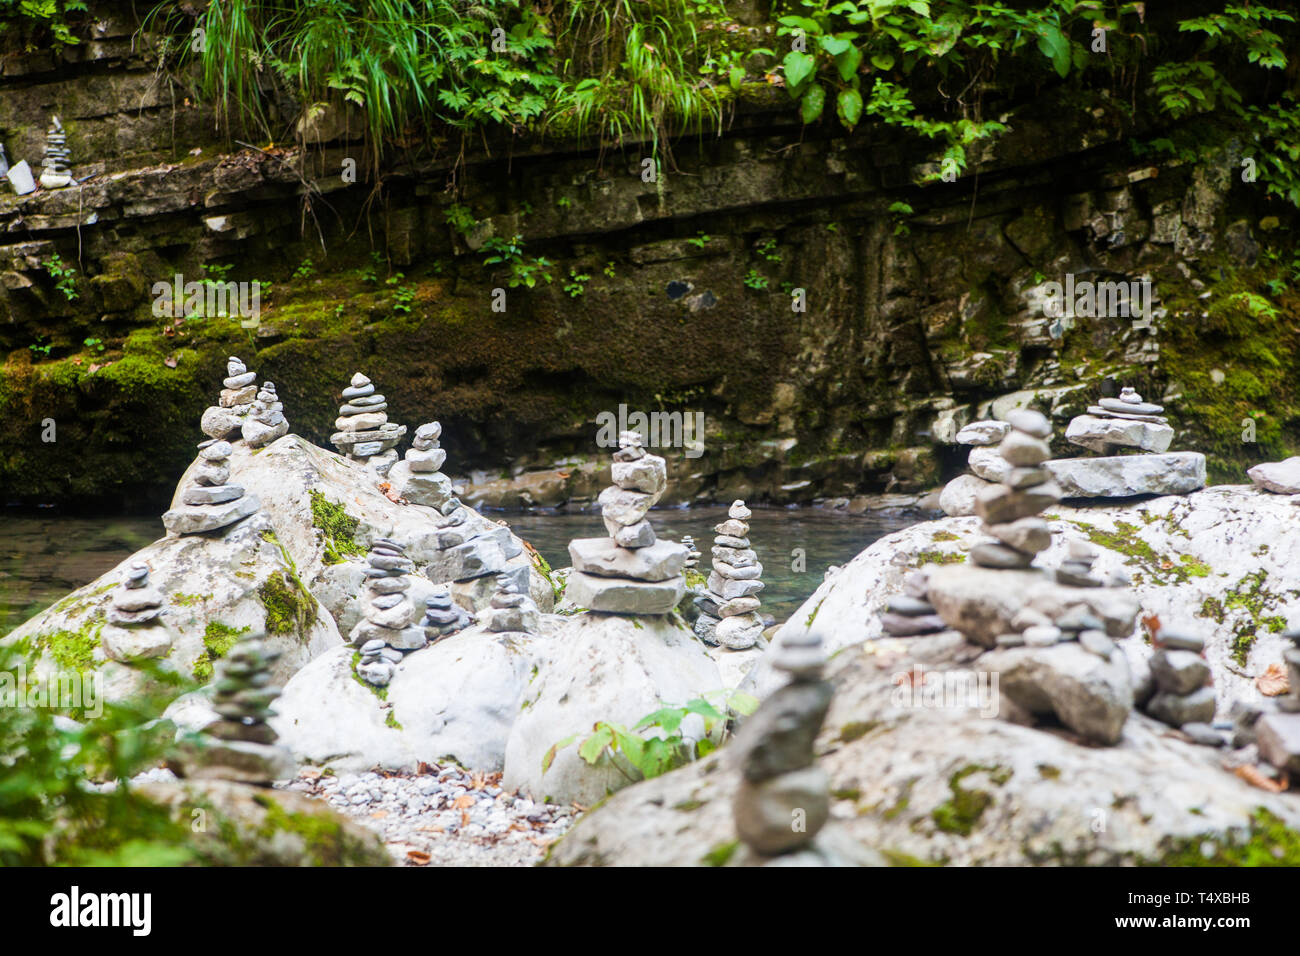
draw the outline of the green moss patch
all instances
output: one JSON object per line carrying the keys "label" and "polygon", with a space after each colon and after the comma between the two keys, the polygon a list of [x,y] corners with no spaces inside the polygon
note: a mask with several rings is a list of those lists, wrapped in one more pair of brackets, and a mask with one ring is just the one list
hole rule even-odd
{"label": "green moss patch", "polygon": [[204,650],[195,661],[192,667],[192,675],[201,684],[206,684],[213,676],[215,661],[224,657],[243,634],[249,631],[249,627],[235,628],[214,619],[206,624],[203,638]]}
{"label": "green moss patch", "polygon": [[735,840],[720,844],[712,848],[701,858],[701,862],[708,866],[717,867],[725,866],[739,849],[740,841]]}
{"label": "green moss patch", "polygon": [[1071,521],[1075,526],[1085,533],[1093,543],[1126,556],[1126,564],[1135,568],[1134,580],[1141,583],[1144,577],[1154,584],[1160,586],[1185,583],[1191,579],[1207,577],[1211,571],[1210,566],[1191,555],[1165,555],[1158,552],[1147,542],[1139,537],[1139,527],[1128,522],[1116,521],[1114,531],[1103,530],[1085,522]]}
{"label": "green moss patch", "polygon": [[364,549],[353,539],[359,524],[359,520],[347,514],[342,505],[329,500],[319,491],[312,489],[309,493],[313,526],[321,531],[325,550],[323,560],[324,564],[338,564],[346,561],[346,556],[364,554]]}
{"label": "green moss patch", "polygon": [[100,645],[100,634],[103,625],[102,621],[88,621],[77,631],[59,630],[39,635],[35,643],[37,650],[48,653],[59,667],[67,670],[86,671],[94,669],[97,665],[93,654]]}
{"label": "green moss patch", "polygon": [[993,801],[993,795],[983,790],[963,788],[962,781],[975,772],[986,772],[994,784],[1001,786],[1010,778],[1012,772],[1008,768],[967,765],[959,770],[950,777],[948,784],[952,797],[931,811],[931,817],[939,830],[968,837]]}
{"label": "green moss patch", "polygon": [[1244,619],[1234,626],[1231,646],[1234,659],[1243,667],[1260,630],[1265,629],[1273,633],[1279,633],[1286,628],[1286,618],[1280,615],[1268,615],[1264,613],[1267,608],[1279,600],[1279,596],[1268,591],[1264,586],[1268,574],[1263,568],[1242,577],[1222,598],[1208,597],[1201,604],[1198,614],[1220,624],[1224,623],[1229,611],[1241,611],[1245,613]]}
{"label": "green moss patch", "polygon": [[1139,865],[1154,866],[1208,866],[1212,867],[1265,866],[1300,866],[1300,833],[1263,807],[1258,807],[1252,816],[1249,828],[1245,833],[1230,833],[1226,835],[1208,835],[1176,840],[1166,839],[1167,852],[1157,860],[1140,859]]}

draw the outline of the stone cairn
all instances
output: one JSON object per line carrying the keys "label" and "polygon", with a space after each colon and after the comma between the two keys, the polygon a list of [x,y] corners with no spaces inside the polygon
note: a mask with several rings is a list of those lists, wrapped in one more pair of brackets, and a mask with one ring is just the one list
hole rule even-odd
{"label": "stone cairn", "polygon": [[149,583],[149,567],[142,562],[133,562],[128,568],[119,587],[114,592],[106,615],[108,623],[101,632],[101,645],[107,658],[123,663],[148,658],[163,657],[172,647],[171,635],[158,619],[164,604],[162,593]]}
{"label": "stone cairn", "polygon": [[662,457],[646,453],[639,432],[627,431],[619,434],[619,449],[613,454],[612,483],[598,496],[603,521],[610,538],[573,539],[568,546],[573,568],[566,587],[566,599],[590,611],[639,615],[667,615],[678,605],[686,589],[682,573],[688,552],[682,544],[657,539],[646,515],[666,490],[666,463]]}
{"label": "stone cairn", "polygon": [[919,636],[945,630],[947,626],[928,599],[927,574],[924,570],[914,570],[903,577],[903,595],[896,595],[888,599],[885,612],[880,616],[883,633],[895,637]]}
{"label": "stone cairn", "polygon": [[201,533],[225,527],[256,513],[261,504],[255,496],[245,494],[242,486],[228,483],[230,472],[229,458],[234,449],[226,440],[210,439],[198,444],[200,460],[193,474],[193,483],[182,490],[180,505],[169,510],[161,517],[168,532],[179,534]]}
{"label": "stone cairn", "polygon": [[715,526],[715,541],[712,550],[712,569],[707,581],[706,592],[694,601],[701,611],[693,630],[703,642],[712,645],[721,645],[737,650],[753,647],[763,632],[764,624],[758,613],[760,601],[756,594],[765,587],[761,580],[762,566],[750,545],[748,519],[753,515],[742,500],[735,500],[730,507],[727,519]]}
{"label": "stone cairn", "polygon": [[939,506],[948,516],[968,516],[974,513],[974,500],[976,495],[990,484],[1002,481],[1011,467],[998,453],[996,446],[1006,435],[1011,428],[1007,423],[995,420],[980,420],[962,427],[955,435],[956,444],[969,446],[968,466],[974,474],[962,474],[950,481],[940,494]]}
{"label": "stone cairn", "polygon": [[330,440],[341,452],[354,461],[372,464],[381,475],[386,475],[397,458],[394,448],[406,431],[406,426],[389,422],[386,413],[387,404],[384,396],[377,393],[370,379],[358,371],[353,377],[349,386],[342,391],[341,396],[344,400],[335,423],[336,433],[332,434]]}
{"label": "stone cairn", "polygon": [[508,574],[499,574],[496,579],[497,589],[491,600],[487,616],[487,629],[494,632],[511,632],[536,633],[540,623],[540,614],[536,605],[528,594],[523,591],[515,577]]}
{"label": "stone cairn", "polygon": [[416,611],[409,597],[410,582],[406,577],[416,569],[401,545],[387,538],[378,538],[371,546],[365,570],[368,600],[361,619],[348,634],[352,644],[362,649],[362,659],[358,664],[358,675],[372,683],[386,684],[392,676],[393,667],[368,667],[364,673],[361,666],[379,662],[381,658],[393,666],[401,660],[402,652],[424,648],[428,642],[424,626],[415,624]]}
{"label": "stone cairn", "polygon": [[695,542],[692,536],[688,535],[684,535],[681,540],[681,545],[687,549],[687,557],[684,565],[684,569],[689,570],[693,570],[697,568],[701,553],[696,549]]}
{"label": "stone cairn", "polygon": [[[736,833],[754,852],[767,857],[806,848],[829,819],[829,777],[815,762],[814,744],[830,705],[832,688],[822,677],[824,663],[820,635],[807,633],[782,639],[773,650],[773,667],[789,675],[790,681],[770,695],[742,725],[733,748],[743,777],[732,804]],[[804,812],[803,829],[792,826],[795,810]]]}
{"label": "stone cairn", "polygon": [[256,373],[249,372],[241,359],[232,356],[227,359],[227,372],[219,398],[218,405],[208,407],[203,414],[201,424],[202,431],[213,439],[232,439],[240,436],[244,419],[252,409],[257,396]]}
{"label": "stone cairn", "polygon": [[259,390],[251,410],[242,422],[241,431],[243,438],[252,447],[264,446],[288,433],[289,424],[283,413],[283,405],[278,399],[274,382],[264,381]]}
{"label": "stone cairn", "polygon": [[47,131],[44,157],[41,166],[40,184],[46,189],[59,189],[73,184],[74,180],[70,172],[70,152],[67,148],[65,132],[58,117],[54,116],[50,127]]}
{"label": "stone cairn", "polygon": [[[468,584],[502,573],[511,573],[526,591],[528,583],[528,565],[520,565],[508,569],[509,562],[522,553],[522,544],[511,535],[509,528],[502,525],[483,526],[475,521],[476,514],[453,496],[437,510],[444,516],[436,537],[437,548],[425,569],[426,576],[435,583]],[[489,593],[471,588],[472,606],[480,607]]]}
{"label": "stone cairn", "polygon": [[1009,467],[1005,476],[998,484],[985,489],[976,498],[976,513],[984,520],[983,529],[998,541],[977,544],[971,551],[971,560],[978,566],[1005,569],[1022,569],[1030,566],[1035,556],[1050,545],[1051,537],[1047,523],[1037,515],[1060,499],[1060,491],[1041,464],[1051,456],[1048,441],[1051,435],[1051,425],[1042,413],[1016,409],[1007,416],[1008,430],[998,446],[998,453]]}
{"label": "stone cairn", "polygon": [[1175,433],[1162,414],[1163,406],[1146,403],[1132,387],[1123,387],[1118,398],[1100,397],[1098,405],[1088,407],[1087,414],[1078,416],[1071,420],[1066,432],[1067,441],[1107,456],[1113,455],[1123,448],[1136,448],[1146,452],[1162,453],[1168,450]]}
{"label": "stone cairn", "polygon": [[267,786],[275,781],[292,777],[297,769],[293,757],[287,749],[276,744],[277,735],[267,720],[276,714],[270,706],[281,690],[271,684],[270,667],[281,653],[259,638],[247,637],[238,641],[218,663],[213,706],[219,718],[202,729],[202,736],[207,739],[184,763],[186,777],[230,780]]}
{"label": "stone cairn", "polygon": [[426,598],[426,608],[421,624],[430,643],[442,637],[456,633],[474,622],[475,617],[454,602],[447,587],[443,587],[437,590]]}
{"label": "stone cairn", "polygon": [[1213,720],[1216,708],[1216,697],[1212,685],[1211,670],[1203,655],[1205,642],[1201,636],[1161,627],[1153,637],[1154,649],[1150,659],[1150,668],[1155,692],[1145,704],[1145,710],[1150,716],[1170,726],[1182,729],[1195,739],[1214,732],[1209,725]]}
{"label": "stone cairn", "polygon": [[440,509],[453,499],[454,493],[450,479],[440,471],[446,459],[446,451],[440,447],[441,424],[435,421],[421,425],[417,428],[412,441],[412,448],[406,451],[403,461],[394,463],[387,474],[393,493],[411,503]]}

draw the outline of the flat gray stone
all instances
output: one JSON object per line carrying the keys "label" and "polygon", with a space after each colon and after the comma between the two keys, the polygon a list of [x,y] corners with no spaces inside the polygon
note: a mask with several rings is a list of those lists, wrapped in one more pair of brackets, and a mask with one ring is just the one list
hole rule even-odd
{"label": "flat gray stone", "polygon": [[970,555],[972,562],[981,567],[996,569],[1021,569],[1028,568],[1033,561],[1034,555],[1021,552],[1001,544],[989,542],[982,542],[971,549]]}
{"label": "flat gray stone", "polygon": [[638,615],[651,615],[668,614],[677,606],[685,592],[684,579],[680,577],[654,582],[646,582],[592,575],[576,570],[569,575],[565,591],[565,600],[592,611]]}
{"label": "flat gray stone", "polygon": [[182,502],[186,505],[203,505],[218,504],[235,500],[244,494],[244,489],[241,485],[229,484],[212,486],[204,485],[192,485],[182,490]]}
{"label": "flat gray stone", "polygon": [[1261,716],[1255,723],[1255,735],[1260,754],[1268,763],[1293,775],[1300,774],[1300,714],[1292,713],[1275,713]]}
{"label": "flat gray stone", "polygon": [[1118,447],[1129,447],[1156,453],[1162,453],[1168,450],[1174,436],[1174,430],[1168,425],[1112,418],[1103,418],[1090,415],[1081,415],[1072,419],[1067,428],[1066,441],[1105,455],[1110,453]]}
{"label": "flat gray stone", "polygon": [[202,533],[225,527],[256,513],[259,507],[259,501],[255,496],[246,495],[232,501],[214,505],[183,505],[165,512],[161,518],[168,532],[178,534]]}
{"label": "flat gray stone", "polygon": [[1215,693],[1212,687],[1205,686],[1185,696],[1161,691],[1156,693],[1147,704],[1147,711],[1149,715],[1173,727],[1180,727],[1188,723],[1200,722],[1205,723],[1213,720],[1216,707]]}
{"label": "flat gray stone", "polygon": [[1045,466],[1059,486],[1063,498],[1103,497],[1114,498],[1148,494],[1162,495],[1190,493],[1204,487],[1206,482],[1206,460],[1203,454],[1195,452],[1159,453],[1093,458],[1059,459],[1046,462]]}
{"label": "flat gray stone", "polygon": [[998,446],[998,453],[1011,465],[1017,467],[1030,467],[1038,465],[1050,458],[1051,454],[1050,447],[1046,441],[1017,430],[1013,429]]}
{"label": "flat gray stone", "polygon": [[1030,436],[1041,439],[1049,439],[1052,433],[1052,428],[1049,420],[1042,413],[1029,409],[1015,409],[1007,414],[1006,421],[1011,428]]}
{"label": "flat gray stone", "polygon": [[1056,483],[1051,481],[1018,491],[1002,485],[990,485],[979,491],[975,501],[975,513],[988,524],[1006,524],[1021,518],[1037,515],[1057,502],[1061,496],[1061,490]]}
{"label": "flat gray stone", "polygon": [[1157,650],[1150,659],[1150,668],[1158,689],[1162,692],[1185,696],[1204,686],[1210,677],[1210,668],[1207,662],[1197,653],[1187,650]]}
{"label": "flat gray stone", "polygon": [[971,423],[961,428],[956,434],[955,439],[958,444],[977,446],[988,446],[995,445],[1005,437],[1011,427],[1007,422],[994,420],[985,420]]}
{"label": "flat gray stone", "polygon": [[661,456],[647,454],[635,461],[625,462],[616,461],[612,463],[612,480],[620,489],[636,491],[653,495],[657,501],[667,487],[666,462]]}
{"label": "flat gray stone", "polygon": [[661,581],[676,577],[682,573],[687,555],[687,549],[676,542],[660,540],[650,546],[633,549],[619,547],[609,538],[587,538],[570,541],[569,549],[572,565],[576,570],[600,576],[630,578],[643,581]]}
{"label": "flat gray stone", "polygon": [[1246,471],[1257,489],[1279,494],[1300,494],[1300,455],[1277,462],[1269,462],[1257,464]]}

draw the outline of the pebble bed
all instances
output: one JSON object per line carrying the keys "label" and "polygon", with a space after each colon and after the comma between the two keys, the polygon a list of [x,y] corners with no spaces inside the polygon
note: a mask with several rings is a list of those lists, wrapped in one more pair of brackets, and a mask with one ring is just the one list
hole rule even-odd
{"label": "pebble bed", "polygon": [[552,843],[565,833],[576,818],[576,808],[539,804],[524,796],[502,790],[499,773],[474,773],[453,765],[442,766],[422,764],[418,773],[372,772],[336,775],[305,767],[294,780],[276,786],[324,800],[337,810],[380,835],[398,864],[408,866],[527,866],[539,863]]}

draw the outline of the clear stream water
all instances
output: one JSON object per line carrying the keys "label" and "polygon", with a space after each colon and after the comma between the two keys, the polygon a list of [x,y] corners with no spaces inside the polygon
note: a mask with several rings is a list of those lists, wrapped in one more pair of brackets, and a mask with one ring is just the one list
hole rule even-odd
{"label": "clear stream water", "polygon": [[[157,517],[73,517],[51,514],[0,513],[0,636],[72,591],[91,581],[166,532]],[[924,519],[921,513],[892,511],[852,515],[811,508],[755,508],[749,537],[764,567],[763,609],[783,621],[815,590],[828,566],[843,564],[879,537]],[[534,546],[554,568],[568,566],[567,542],[576,537],[603,537],[606,533],[598,514],[529,514],[489,512],[492,517],[506,520],[515,532]],[[703,569],[707,570],[714,525],[725,519],[725,506],[652,511],[651,518],[658,536],[675,540],[686,534],[694,536]]]}

